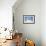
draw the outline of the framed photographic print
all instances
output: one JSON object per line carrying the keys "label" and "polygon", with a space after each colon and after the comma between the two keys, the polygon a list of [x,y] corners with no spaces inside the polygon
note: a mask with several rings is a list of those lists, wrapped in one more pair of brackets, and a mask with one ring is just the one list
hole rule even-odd
{"label": "framed photographic print", "polygon": [[35,15],[23,15],[23,24],[35,24]]}

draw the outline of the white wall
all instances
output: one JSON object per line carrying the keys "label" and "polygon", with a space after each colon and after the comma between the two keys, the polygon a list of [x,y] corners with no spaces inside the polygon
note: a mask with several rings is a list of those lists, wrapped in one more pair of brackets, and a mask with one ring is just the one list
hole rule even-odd
{"label": "white wall", "polygon": [[46,46],[46,0],[42,0],[41,3],[41,16],[42,14],[41,19],[41,34],[42,42],[42,46]]}
{"label": "white wall", "polygon": [[12,28],[12,8],[13,4],[17,1],[15,0],[0,0],[0,27],[6,27],[10,29]]}
{"label": "white wall", "polygon": [[[41,13],[40,15],[41,11],[41,1],[39,0],[23,0],[22,4],[21,2],[20,4],[17,8],[15,4],[14,6],[16,7],[13,8],[14,12],[15,25],[15,27],[18,31],[23,33],[25,38],[28,37],[26,38],[31,39],[35,41],[36,45],[37,46],[41,46]],[[35,15],[35,24],[23,24],[23,15]]]}

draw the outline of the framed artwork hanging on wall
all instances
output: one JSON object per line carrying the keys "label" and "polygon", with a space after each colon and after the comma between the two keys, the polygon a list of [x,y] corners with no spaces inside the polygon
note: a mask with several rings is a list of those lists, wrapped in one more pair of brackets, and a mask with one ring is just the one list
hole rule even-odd
{"label": "framed artwork hanging on wall", "polygon": [[35,24],[35,15],[23,15],[23,24]]}

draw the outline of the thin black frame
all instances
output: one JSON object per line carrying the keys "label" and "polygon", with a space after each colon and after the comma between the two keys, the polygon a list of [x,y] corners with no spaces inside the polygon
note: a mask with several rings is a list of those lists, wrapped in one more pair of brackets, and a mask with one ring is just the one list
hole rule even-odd
{"label": "thin black frame", "polygon": [[[23,24],[35,24],[35,15],[23,15]],[[24,23],[24,16],[34,16],[34,22],[32,23]]]}

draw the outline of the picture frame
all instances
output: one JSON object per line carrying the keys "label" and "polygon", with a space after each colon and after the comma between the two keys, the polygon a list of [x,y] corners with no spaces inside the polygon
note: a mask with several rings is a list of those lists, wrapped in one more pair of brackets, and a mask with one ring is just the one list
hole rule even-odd
{"label": "picture frame", "polygon": [[23,24],[35,24],[35,15],[23,15]]}

